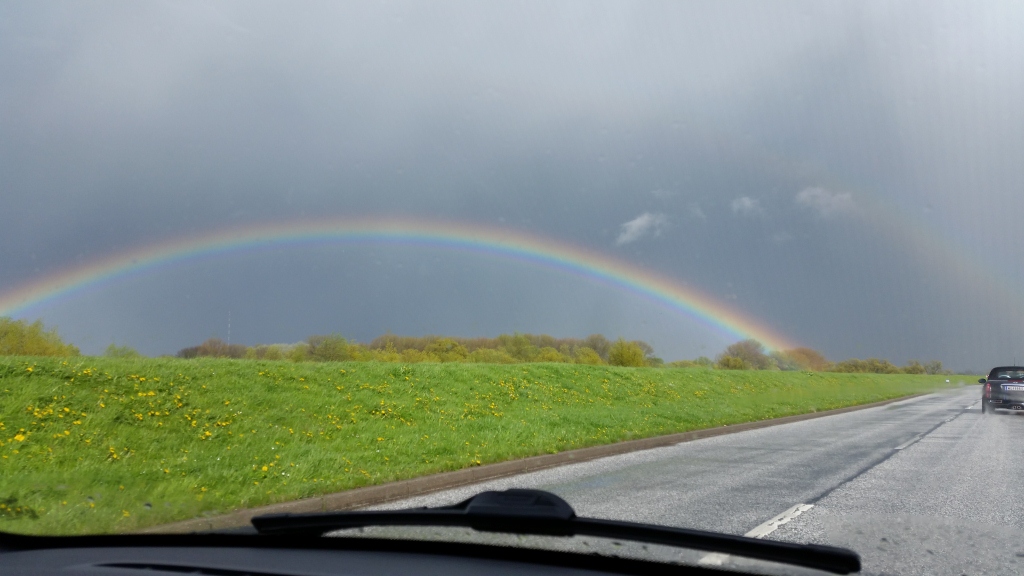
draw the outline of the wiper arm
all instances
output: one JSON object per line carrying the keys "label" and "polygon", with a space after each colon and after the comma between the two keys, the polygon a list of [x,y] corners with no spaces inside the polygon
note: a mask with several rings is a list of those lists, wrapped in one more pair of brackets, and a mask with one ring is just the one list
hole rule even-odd
{"label": "wiper arm", "polygon": [[847,574],[860,571],[860,558],[854,551],[837,547],[769,541],[705,531],[610,520],[577,517],[570,505],[558,496],[541,490],[514,489],[501,492],[483,492],[463,502],[447,507],[309,514],[277,514],[254,517],[251,522],[259,533],[287,535],[304,534],[319,536],[331,531],[372,526],[426,526],[469,527],[481,531],[541,535],[568,536],[581,535],[665,545],[733,555],[817,569],[839,574]]}

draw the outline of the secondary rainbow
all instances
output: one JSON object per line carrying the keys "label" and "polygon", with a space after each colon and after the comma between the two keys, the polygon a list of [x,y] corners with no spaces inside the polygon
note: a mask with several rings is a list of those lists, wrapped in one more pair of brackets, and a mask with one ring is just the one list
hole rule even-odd
{"label": "secondary rainbow", "polygon": [[20,316],[35,308],[127,277],[203,257],[214,257],[236,252],[310,244],[377,242],[427,246],[491,254],[544,266],[605,283],[657,302],[694,319],[725,336],[736,339],[755,338],[774,350],[796,347],[792,341],[758,321],[740,313],[711,297],[668,277],[603,254],[546,237],[510,230],[456,222],[390,218],[348,220],[306,220],[248,225],[165,241],[116,254],[60,271],[0,294],[0,315]]}

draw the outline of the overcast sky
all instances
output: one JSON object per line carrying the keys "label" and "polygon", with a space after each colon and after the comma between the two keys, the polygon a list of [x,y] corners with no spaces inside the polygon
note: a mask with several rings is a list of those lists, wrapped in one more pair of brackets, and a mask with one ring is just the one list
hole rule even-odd
{"label": "overcast sky", "polygon": [[[413,216],[464,221],[549,236],[649,268],[703,291],[794,340],[834,358],[879,356],[895,361],[942,359],[948,366],[978,369],[1024,357],[1024,232],[1024,4],[1017,2],[777,2],[702,2],[155,2],[5,3],[0,6],[0,293],[76,264],[155,242],[249,223],[310,217]],[[224,256],[167,268],[29,310],[88,352],[97,353],[113,341],[152,354],[170,353],[214,335],[240,343],[295,342],[315,333],[337,332],[364,341],[381,333],[487,335],[515,331],[582,337],[592,332],[647,340],[667,359],[714,356],[730,338],[621,290],[529,264],[422,247],[352,245],[311,247]]]}

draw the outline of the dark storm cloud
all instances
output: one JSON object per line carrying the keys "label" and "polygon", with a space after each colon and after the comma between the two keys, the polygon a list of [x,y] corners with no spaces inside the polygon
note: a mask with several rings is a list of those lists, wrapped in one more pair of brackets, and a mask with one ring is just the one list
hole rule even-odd
{"label": "dark storm cloud", "polygon": [[[1024,341],[1020,303],[979,291],[962,261],[975,259],[978,271],[1022,257],[1021,243],[980,225],[999,215],[1021,213],[1024,153],[1023,8],[1010,4],[813,2],[575,3],[220,3],[8,4],[0,9],[0,291],[55,269],[129,247],[233,224],[284,218],[378,214],[426,215],[513,227],[583,244],[688,282],[833,357],[880,355],[897,360],[937,357],[959,366],[983,366]],[[174,272],[205,287],[174,309],[251,310],[249,324],[238,337],[249,341],[294,340],[311,332],[338,330],[362,338],[384,330],[494,334],[512,330],[576,333],[590,329],[656,338],[665,357],[696,356],[704,329],[673,317],[639,327],[621,312],[636,303],[596,300],[568,316],[549,313],[584,289],[546,277],[542,297],[512,277],[497,279],[478,265],[447,269],[443,282],[424,281],[388,258],[379,266],[350,251],[301,266],[274,260],[275,274],[216,274],[199,266]],[[100,348],[109,340],[143,339],[148,352],[169,352],[218,330],[197,313],[168,330],[142,293],[133,314],[97,299],[94,312],[67,309],[49,319]],[[354,300],[388,294],[392,300],[334,317],[341,326],[321,326],[322,309],[300,305],[304,275],[326,293],[351,293]],[[919,238],[930,236],[949,249],[948,261],[925,258]],[[469,286],[454,305],[428,305],[454,286]],[[1024,277],[1015,267],[1005,281],[1020,284]],[[1000,342],[979,325],[1000,327]]]}

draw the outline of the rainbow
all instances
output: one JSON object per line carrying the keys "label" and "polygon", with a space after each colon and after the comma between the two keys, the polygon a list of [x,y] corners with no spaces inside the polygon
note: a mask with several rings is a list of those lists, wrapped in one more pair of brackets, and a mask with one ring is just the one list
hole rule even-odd
{"label": "rainbow", "polygon": [[735,339],[755,338],[771,349],[778,350],[796,347],[792,341],[757,321],[692,288],[670,278],[597,252],[552,239],[525,233],[464,223],[395,218],[364,218],[348,220],[328,219],[256,224],[220,230],[195,236],[173,239],[108,256],[91,262],[59,271],[0,294],[0,315],[20,316],[41,305],[135,275],[202,257],[214,257],[242,251],[331,243],[393,243],[470,251],[500,256],[551,268],[616,287],[651,300],[694,319],[724,336]]}

